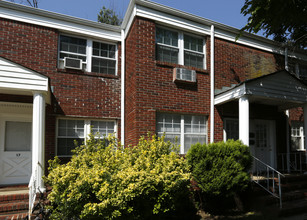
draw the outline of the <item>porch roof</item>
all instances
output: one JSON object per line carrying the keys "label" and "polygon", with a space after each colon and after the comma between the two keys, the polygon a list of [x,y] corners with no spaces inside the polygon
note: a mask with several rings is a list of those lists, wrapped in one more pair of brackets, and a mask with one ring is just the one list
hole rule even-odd
{"label": "porch roof", "polygon": [[307,85],[305,84],[293,74],[292,74],[287,71],[283,70],[279,71],[253,79],[247,80],[231,88],[230,87],[218,92],[215,96],[214,104],[218,105],[232,101],[238,99],[244,95],[248,95],[250,102],[255,102],[255,103],[278,106],[279,110],[284,110],[300,106],[307,102]]}
{"label": "porch roof", "polygon": [[46,96],[46,102],[50,104],[50,97],[49,90],[48,77],[41,74],[30,69],[24,67],[18,64],[8,60],[0,56],[0,93],[6,94],[19,95],[28,95],[32,96],[34,92],[43,92]]}

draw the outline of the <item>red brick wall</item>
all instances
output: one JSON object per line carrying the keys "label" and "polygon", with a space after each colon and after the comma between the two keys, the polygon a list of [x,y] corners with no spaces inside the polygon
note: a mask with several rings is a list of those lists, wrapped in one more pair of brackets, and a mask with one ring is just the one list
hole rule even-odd
{"label": "red brick wall", "polygon": [[232,84],[237,84],[246,80],[275,72],[284,68],[283,56],[263,51],[221,39],[215,38],[215,86],[218,90],[223,86],[229,86]]}
{"label": "red brick wall", "polygon": [[156,112],[170,112],[182,114],[194,114],[209,115],[210,103],[210,78],[207,71],[197,71],[197,83],[193,85],[173,83],[173,69],[176,65],[159,62],[155,60],[155,24],[153,21],[137,17],[134,21],[131,29],[126,41],[126,80],[125,119],[126,134],[125,139],[125,144],[136,144],[138,139],[141,135],[145,135],[149,131],[155,134],[156,120]]}
{"label": "red brick wall", "polygon": [[[51,105],[47,107],[46,116],[46,159],[50,159],[54,155],[55,143],[55,124],[56,116],[63,116],[86,117],[103,119],[107,118],[116,119],[120,119],[120,46],[118,52],[118,76],[112,76],[96,73],[85,73],[81,71],[68,71],[57,69],[58,43],[58,38],[59,34],[57,30],[40,26],[4,19],[0,18],[0,37],[1,41],[0,48],[0,56],[38,72],[49,77],[50,84],[53,88]],[[21,102],[22,98],[19,97],[15,99],[10,99],[10,101],[17,101]],[[7,95],[0,95],[0,100],[6,100]],[[29,102],[29,97],[25,97],[23,100]]]}
{"label": "red brick wall", "polygon": [[297,108],[290,109],[289,114],[289,118],[291,122],[291,120],[298,121],[302,121],[303,123],[304,119],[303,108],[301,107]]}

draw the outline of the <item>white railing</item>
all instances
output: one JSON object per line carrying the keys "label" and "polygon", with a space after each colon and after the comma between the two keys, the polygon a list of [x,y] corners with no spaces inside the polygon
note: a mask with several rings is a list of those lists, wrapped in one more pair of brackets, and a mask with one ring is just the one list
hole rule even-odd
{"label": "white railing", "polygon": [[39,181],[38,176],[39,168],[41,171],[42,167],[40,163],[37,163],[35,167],[34,173],[32,173],[28,187],[29,189],[29,218],[27,219],[31,219],[32,209],[33,211],[35,201],[36,199],[37,192],[39,187],[38,182]]}
{"label": "white railing", "polygon": [[282,165],[281,168],[283,172],[298,172],[302,173],[307,170],[306,155],[307,154],[303,151],[301,152],[284,153],[280,153],[279,156],[280,158],[281,156],[281,161]]}
{"label": "white railing", "polygon": [[[281,177],[285,177],[284,175],[276,170],[270,166],[266,164],[257,158],[253,156],[254,162],[254,172],[252,175],[252,181],[254,182],[265,190],[273,196],[279,199],[280,208],[282,208],[282,198],[281,181]],[[278,178],[278,185],[277,187],[276,181]],[[278,186],[278,191],[277,193],[277,188]]]}

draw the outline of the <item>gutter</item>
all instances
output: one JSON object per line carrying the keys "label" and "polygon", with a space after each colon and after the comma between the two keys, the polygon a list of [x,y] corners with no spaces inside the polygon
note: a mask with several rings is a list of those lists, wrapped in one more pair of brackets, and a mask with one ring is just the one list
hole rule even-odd
{"label": "gutter", "polygon": [[210,143],[213,143],[214,141],[214,33],[214,25],[211,25],[210,40]]}
{"label": "gutter", "polygon": [[121,144],[124,148],[125,140],[125,31],[123,28],[121,31]]}

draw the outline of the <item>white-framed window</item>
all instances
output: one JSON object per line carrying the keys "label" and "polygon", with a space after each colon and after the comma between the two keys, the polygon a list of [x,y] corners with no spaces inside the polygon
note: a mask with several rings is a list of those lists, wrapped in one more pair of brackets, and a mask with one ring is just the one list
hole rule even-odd
{"label": "white-framed window", "polygon": [[204,68],[204,52],[203,39],[194,37],[189,35],[184,34],[184,65],[188,66],[192,66],[198,68]]}
{"label": "white-framed window", "polygon": [[229,118],[225,119],[224,120],[224,141],[227,141],[229,139],[238,140],[239,138],[239,123],[238,119],[234,119]]}
{"label": "white-framed window", "polygon": [[117,45],[113,43],[103,42],[99,42],[95,40],[91,39],[86,39],[78,37],[66,35],[60,35],[59,40],[59,59],[58,57],[59,63],[58,62],[59,68],[64,69],[64,58],[66,57],[78,59],[82,59],[82,69],[89,72],[94,72],[112,75],[117,75]]}
{"label": "white-framed window", "polygon": [[157,135],[160,137],[165,135],[165,141],[170,141],[175,144],[180,144],[180,153],[185,154],[190,149],[191,145],[198,143],[207,143],[207,117],[203,116],[195,115],[184,115],[164,113],[157,113]]}
{"label": "white-framed window", "polygon": [[156,59],[160,61],[167,62],[204,69],[206,68],[205,59],[205,42],[204,38],[185,33],[181,31],[178,31],[163,27],[156,27]]}
{"label": "white-framed window", "polygon": [[291,149],[295,151],[296,150],[304,150],[304,140],[305,138],[304,133],[304,129],[303,122],[299,121],[292,121],[291,124]]}
{"label": "white-framed window", "polygon": [[58,156],[72,156],[71,150],[76,147],[75,142],[76,140],[79,146],[80,145],[85,142],[86,139],[92,130],[92,132],[96,138],[104,138],[111,134],[116,134],[117,127],[115,121],[96,120],[97,119],[89,120],[61,118],[57,120],[57,146],[56,151]]}
{"label": "white-framed window", "polygon": [[157,47],[156,45],[157,53],[157,60],[164,61],[162,62],[178,63],[179,52],[178,39],[178,33],[174,31],[160,28],[156,28],[156,41]]}

